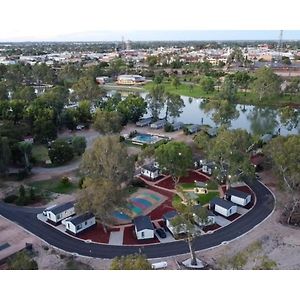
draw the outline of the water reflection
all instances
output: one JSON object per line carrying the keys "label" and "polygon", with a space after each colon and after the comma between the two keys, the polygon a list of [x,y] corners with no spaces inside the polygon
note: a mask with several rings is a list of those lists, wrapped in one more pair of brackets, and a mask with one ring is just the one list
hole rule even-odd
{"label": "water reflection", "polygon": [[253,107],[249,113],[247,114],[247,118],[251,123],[250,127],[251,131],[252,134],[257,135],[261,135],[267,133],[274,133],[275,129],[278,127],[279,123],[277,120],[277,111],[273,109],[269,108],[267,108]]}
{"label": "water reflection", "polygon": [[[300,130],[299,109],[294,115],[289,112],[282,113],[281,111],[270,107],[264,108],[251,105],[234,105],[224,101],[206,101],[202,99],[181,96],[185,105],[180,116],[175,120],[188,124],[206,124],[213,127],[217,126],[226,125],[234,129],[240,128],[244,129],[253,134],[260,135],[267,133],[277,133],[280,128],[280,135],[299,134]],[[164,119],[166,111],[163,108],[159,117]],[[147,92],[143,92],[139,95],[146,99]],[[150,116],[149,111],[144,117]],[[107,94],[110,95],[115,91],[111,91]],[[123,94],[121,95],[124,97],[129,93]]]}

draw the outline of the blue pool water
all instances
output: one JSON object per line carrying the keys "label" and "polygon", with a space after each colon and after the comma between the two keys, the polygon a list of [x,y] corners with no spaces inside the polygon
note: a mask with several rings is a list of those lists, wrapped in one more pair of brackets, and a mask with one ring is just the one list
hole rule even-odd
{"label": "blue pool water", "polygon": [[140,134],[136,135],[133,139],[132,137],[132,141],[141,142],[139,143],[147,144],[151,144],[156,142],[160,139],[159,137],[148,134]]}

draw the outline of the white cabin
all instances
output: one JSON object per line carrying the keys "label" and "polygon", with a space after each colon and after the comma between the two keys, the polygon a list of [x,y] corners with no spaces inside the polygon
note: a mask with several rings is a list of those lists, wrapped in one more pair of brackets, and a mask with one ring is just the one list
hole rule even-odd
{"label": "white cabin", "polygon": [[153,180],[159,177],[160,175],[160,169],[153,164],[149,164],[141,167],[141,175],[142,175],[148,178]]}
{"label": "white cabin", "polygon": [[241,191],[233,188],[229,188],[226,192],[226,199],[231,201],[232,202],[241,206],[245,206],[251,202],[251,194],[248,194]]}
{"label": "white cabin", "polygon": [[69,219],[64,222],[66,227],[66,231],[70,232],[74,234],[77,234],[96,224],[95,216],[91,213],[87,213],[76,216],[75,216]]}
{"label": "white cabin", "polygon": [[60,222],[64,219],[69,217],[75,214],[75,211],[74,202],[68,202],[61,205],[57,205],[45,211],[46,212],[47,220],[48,221],[52,223],[56,224]]}
{"label": "white cabin", "polygon": [[150,218],[147,216],[137,216],[133,221],[135,228],[135,230],[136,236],[138,240],[149,239],[154,238],[154,228]]}
{"label": "white cabin", "polygon": [[234,214],[237,213],[237,206],[231,202],[217,197],[215,197],[215,198],[211,200],[209,205],[211,210],[213,210],[218,213],[226,217],[229,217]]}

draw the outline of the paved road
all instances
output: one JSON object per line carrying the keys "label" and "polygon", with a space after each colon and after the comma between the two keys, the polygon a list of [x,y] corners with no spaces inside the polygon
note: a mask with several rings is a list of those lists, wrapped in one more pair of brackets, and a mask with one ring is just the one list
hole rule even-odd
{"label": "paved road", "polygon": [[[40,221],[36,218],[36,214],[43,210],[40,208],[21,208],[0,202],[0,214],[23,227],[52,245],[69,252],[87,256],[103,258],[112,258],[116,256],[138,252],[140,247],[149,258],[163,257],[187,253],[189,250],[187,244],[183,241],[146,246],[142,247],[136,246],[119,246],[92,244],[86,243],[71,237],[57,230],[55,230],[48,225]],[[198,238],[194,241],[194,246],[195,250],[200,250],[219,245],[224,241],[229,241],[247,232],[266,218],[273,210],[275,204],[275,200],[272,194],[264,185],[257,181],[247,183],[257,196],[257,202],[254,208],[245,215],[229,225],[216,231],[215,233],[202,236]]]}

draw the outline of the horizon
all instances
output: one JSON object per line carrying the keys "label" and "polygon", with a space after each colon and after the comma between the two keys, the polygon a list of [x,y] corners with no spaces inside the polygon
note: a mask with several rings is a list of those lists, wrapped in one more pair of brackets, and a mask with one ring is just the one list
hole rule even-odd
{"label": "horizon", "polygon": [[[100,43],[119,42],[122,40],[129,40],[132,42],[233,42],[276,41],[279,40],[280,30],[250,30],[244,29],[246,30],[133,30],[124,31],[114,30],[98,31],[94,30],[92,31],[76,32],[64,35],[59,35],[50,39],[49,38],[39,39],[22,38],[9,40],[0,39],[0,44],[7,43]],[[300,30],[284,30],[282,40],[285,41],[300,41]]]}

